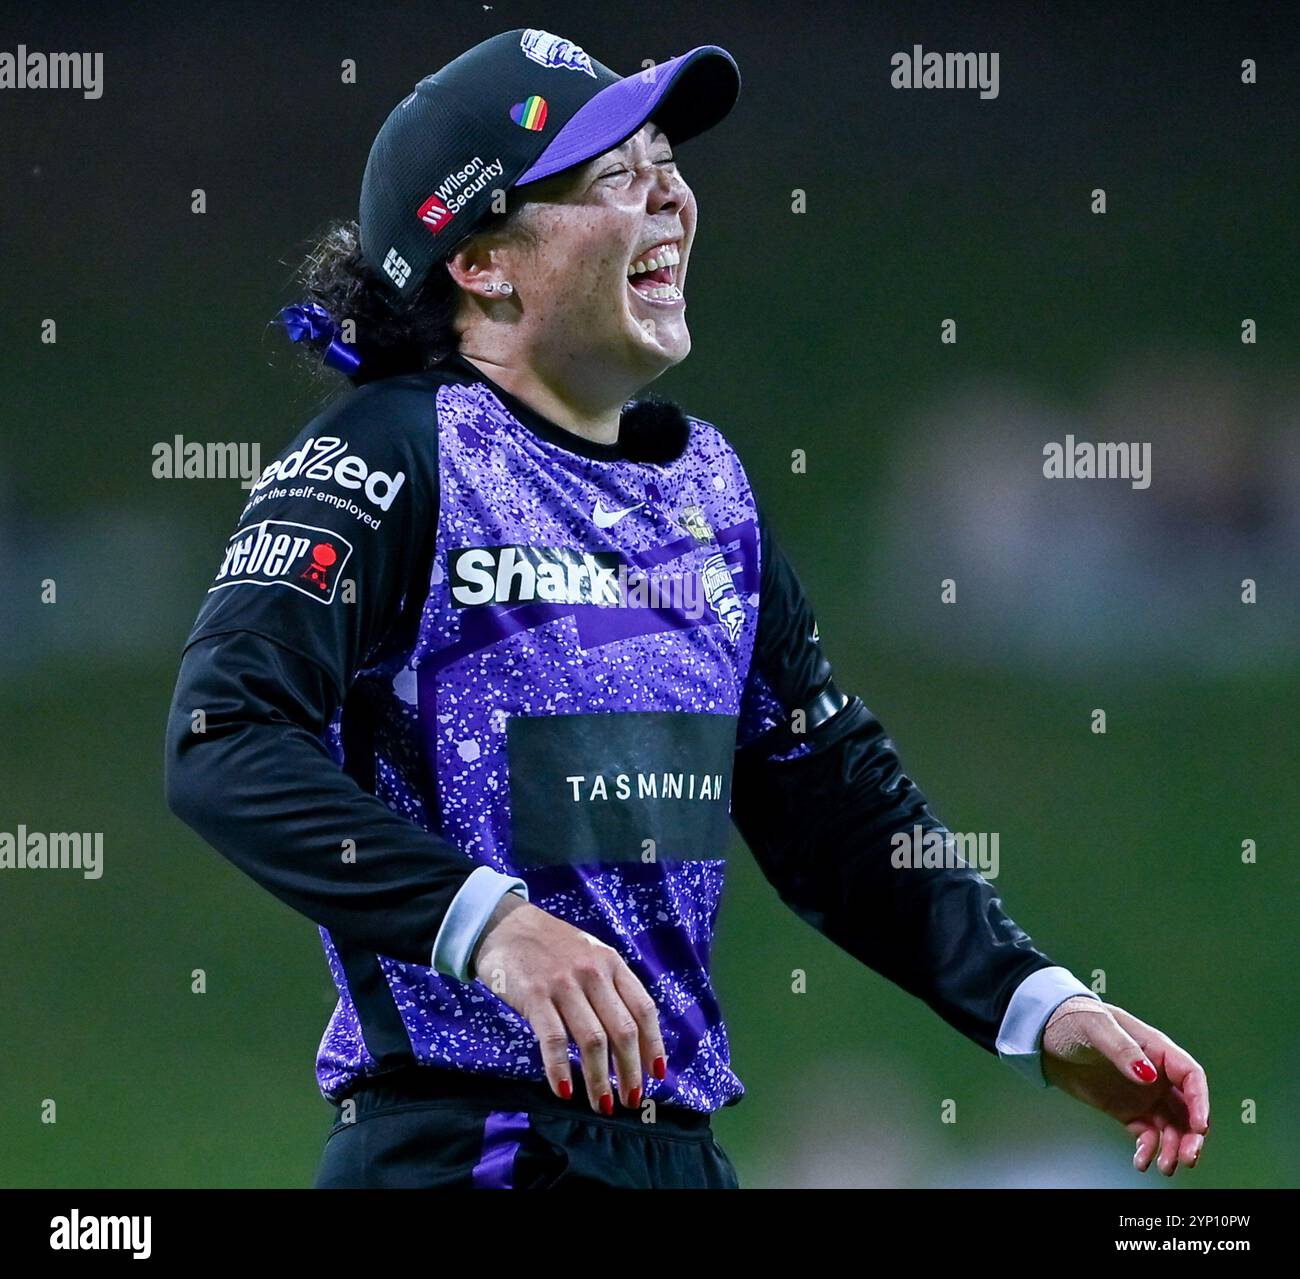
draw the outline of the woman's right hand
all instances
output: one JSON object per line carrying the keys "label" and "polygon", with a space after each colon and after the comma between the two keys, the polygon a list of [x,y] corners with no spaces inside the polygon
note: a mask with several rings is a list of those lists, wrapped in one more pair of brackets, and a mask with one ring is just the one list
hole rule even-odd
{"label": "woman's right hand", "polygon": [[577,1043],[591,1108],[607,1115],[614,1112],[609,1063],[612,1054],[623,1106],[636,1110],[640,1105],[644,1071],[662,1080],[666,1073],[666,1056],[654,1001],[615,949],[512,893],[506,893],[487,922],[470,962],[470,973],[529,1021],[537,1036],[549,1084],[556,1095],[566,1100],[573,1095],[568,1043]]}

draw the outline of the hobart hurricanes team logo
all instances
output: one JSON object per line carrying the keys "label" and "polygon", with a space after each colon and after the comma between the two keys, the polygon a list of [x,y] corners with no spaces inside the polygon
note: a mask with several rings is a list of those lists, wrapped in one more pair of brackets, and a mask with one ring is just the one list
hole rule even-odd
{"label": "hobart hurricanes team logo", "polygon": [[571,41],[541,29],[526,29],[520,38],[520,46],[525,56],[544,67],[552,69],[565,69],[583,72],[593,78],[597,78],[589,56],[582,48]]}
{"label": "hobart hurricanes team logo", "polygon": [[682,508],[678,515],[678,521],[697,542],[706,544],[716,540],[716,535],[703,510],[699,505],[691,504]]}
{"label": "hobart hurricanes team logo", "polygon": [[735,643],[745,619],[744,607],[735,588],[731,568],[722,552],[709,557],[704,564],[701,575],[708,603],[724,626],[731,641]]}
{"label": "hobart hurricanes team logo", "polygon": [[265,520],[238,530],[229,540],[220,569],[208,593],[237,584],[287,586],[325,604],[332,603],[342,571],[352,552],[352,544],[334,531],[287,521]]}

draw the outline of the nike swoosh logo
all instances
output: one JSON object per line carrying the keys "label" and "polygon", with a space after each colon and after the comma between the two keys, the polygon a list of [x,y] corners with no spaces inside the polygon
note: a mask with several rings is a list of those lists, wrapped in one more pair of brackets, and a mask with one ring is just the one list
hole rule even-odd
{"label": "nike swoosh logo", "polygon": [[610,511],[604,508],[602,504],[598,499],[594,511],[594,521],[598,528],[605,529],[612,527],[628,514],[643,507],[646,503],[642,502],[620,510]]}

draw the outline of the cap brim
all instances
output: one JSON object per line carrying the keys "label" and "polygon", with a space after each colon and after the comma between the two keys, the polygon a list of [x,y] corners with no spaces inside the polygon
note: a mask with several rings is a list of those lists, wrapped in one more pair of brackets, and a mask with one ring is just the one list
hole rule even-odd
{"label": "cap brim", "polygon": [[536,162],[515,181],[514,187],[533,183],[590,160],[621,144],[641,128],[652,115],[674,146],[704,132],[725,118],[739,97],[740,81],[739,69],[730,54],[718,46],[706,45],[624,78],[602,90],[580,108],[562,128]]}

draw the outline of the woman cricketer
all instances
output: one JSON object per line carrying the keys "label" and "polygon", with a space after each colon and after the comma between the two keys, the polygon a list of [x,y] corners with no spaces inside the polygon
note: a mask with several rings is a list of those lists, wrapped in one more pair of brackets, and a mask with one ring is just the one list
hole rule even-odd
{"label": "woman cricketer", "polygon": [[805,921],[1041,1087],[1051,1084],[1117,1119],[1136,1138],[1135,1167],[1196,1165],[1209,1123],[1204,1071],[1162,1032],[1096,997],[1009,918],[990,883],[959,857],[896,856],[900,835],[946,851],[945,832],[864,702],[836,686],[808,601],[766,522],[741,463],[720,430],[643,390],[691,351],[684,310],[698,211],[674,149],[723,120],[740,93],[735,60],[709,45],[622,78],[559,35],[521,28],[484,41],[419,83],[381,126],[363,175],[359,221],[333,225],[303,267],[304,300],[282,318],[318,366],[340,370],[353,385],[299,432],[254,485],[185,648],[168,728],[166,782],[170,807],[239,868],[317,924],[339,999],[316,1056],[319,1089],[338,1109],[316,1178],[318,1187],[736,1188],[736,1171],[712,1135],[710,1115],[743,1096],[708,967],[732,823],[779,894]]}

